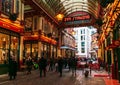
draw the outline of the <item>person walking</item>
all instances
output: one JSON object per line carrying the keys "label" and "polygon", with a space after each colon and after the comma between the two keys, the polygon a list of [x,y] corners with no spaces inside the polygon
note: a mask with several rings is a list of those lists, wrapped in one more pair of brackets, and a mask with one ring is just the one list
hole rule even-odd
{"label": "person walking", "polygon": [[72,75],[74,76],[75,75],[76,77],[76,70],[77,64],[77,60],[74,56],[73,58],[72,56],[71,63]]}
{"label": "person walking", "polygon": [[10,56],[9,65],[9,78],[10,76],[9,80],[16,79],[17,71],[17,62],[15,61],[15,57],[13,55],[11,58]]}
{"label": "person walking", "polygon": [[46,75],[46,71],[47,61],[43,56],[39,59],[38,63],[40,72],[40,77],[42,77],[42,72],[44,72],[44,78]]}
{"label": "person walking", "polygon": [[58,59],[55,59],[55,72],[58,72]]}
{"label": "person walking", "polygon": [[58,68],[60,75],[60,77],[62,77],[62,73],[63,63],[62,57],[59,57],[58,62]]}
{"label": "person walking", "polygon": [[29,56],[26,61],[27,69],[27,74],[31,74],[32,67],[33,65],[32,58]]}
{"label": "person walking", "polygon": [[72,57],[68,58],[68,62],[69,72],[71,70],[71,66],[72,58],[70,58]]}
{"label": "person walking", "polygon": [[49,71],[53,71],[54,61],[54,59],[52,58],[50,58],[49,69]]}

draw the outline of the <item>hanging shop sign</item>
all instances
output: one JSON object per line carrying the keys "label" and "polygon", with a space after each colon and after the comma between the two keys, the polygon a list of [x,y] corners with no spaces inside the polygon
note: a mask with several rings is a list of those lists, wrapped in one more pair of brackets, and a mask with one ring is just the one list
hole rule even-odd
{"label": "hanging shop sign", "polygon": [[64,24],[67,25],[78,25],[79,23],[79,25],[87,23],[91,23],[92,21],[90,14],[83,14],[85,15],[73,16],[65,17],[63,20]]}
{"label": "hanging shop sign", "polygon": [[68,17],[64,18],[64,22],[74,21],[85,20],[89,20],[90,19],[90,15],[88,14],[80,16],[78,16]]}

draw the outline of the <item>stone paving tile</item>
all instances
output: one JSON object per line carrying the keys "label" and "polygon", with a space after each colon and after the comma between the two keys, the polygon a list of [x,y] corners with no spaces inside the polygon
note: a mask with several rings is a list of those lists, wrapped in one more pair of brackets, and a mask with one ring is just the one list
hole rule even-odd
{"label": "stone paving tile", "polygon": [[0,85],[105,85],[105,83],[103,79],[104,78],[100,78],[89,76],[91,77],[85,78],[82,74],[82,72],[78,70],[77,73],[77,75],[76,76],[72,76],[72,73],[67,71],[68,70],[64,70],[63,72],[63,76],[61,77],[59,77],[59,74],[55,72],[47,72],[47,76],[45,77],[40,78],[39,75],[39,71],[35,70],[37,71],[33,71],[32,74],[29,75],[23,74],[17,76],[16,80],[9,81],[9,80],[1,82],[0,81]]}

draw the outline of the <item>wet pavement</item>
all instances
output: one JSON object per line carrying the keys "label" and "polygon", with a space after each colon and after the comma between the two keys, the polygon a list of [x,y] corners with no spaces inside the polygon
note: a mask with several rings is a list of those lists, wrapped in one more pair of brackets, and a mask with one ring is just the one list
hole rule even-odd
{"label": "wet pavement", "polygon": [[72,75],[71,70],[69,73],[68,69],[64,69],[63,72],[63,76],[61,77],[59,77],[59,73],[55,72],[47,72],[47,73],[46,77],[41,77],[40,79],[39,75],[39,71],[37,70],[32,71],[32,72],[33,73],[28,75],[23,72],[19,72],[16,79],[14,80],[9,80],[8,76],[6,76],[0,77],[0,85],[105,85],[105,83],[104,79],[100,77],[96,77],[90,76],[87,78],[83,77],[85,76],[83,75],[81,70],[77,70],[77,75],[75,76]]}

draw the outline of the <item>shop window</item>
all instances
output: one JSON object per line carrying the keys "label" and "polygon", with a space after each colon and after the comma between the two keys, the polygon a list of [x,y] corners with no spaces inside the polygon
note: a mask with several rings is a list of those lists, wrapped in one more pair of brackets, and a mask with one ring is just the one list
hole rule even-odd
{"label": "shop window", "polygon": [[11,37],[11,43],[10,56],[14,56],[16,61],[18,60],[17,57],[18,59],[18,54],[19,46],[18,48],[19,44],[19,38],[12,36]]}
{"label": "shop window", "polygon": [[32,44],[32,57],[35,62],[37,62],[38,54],[38,44]]}
{"label": "shop window", "polygon": [[0,64],[8,63],[8,56],[9,42],[9,36],[4,34],[0,34]]}
{"label": "shop window", "polygon": [[30,48],[31,48],[30,44],[25,44],[25,55],[26,59],[30,54],[30,50],[31,52]]}

